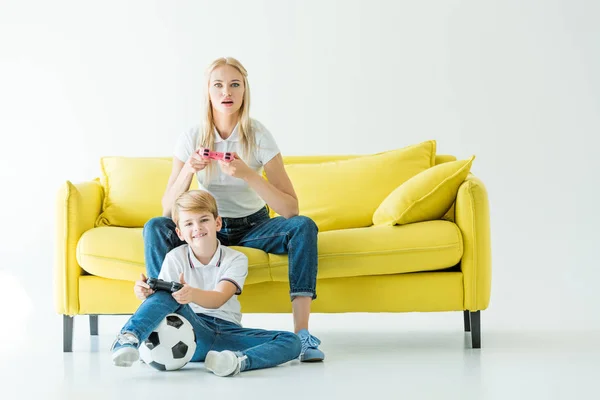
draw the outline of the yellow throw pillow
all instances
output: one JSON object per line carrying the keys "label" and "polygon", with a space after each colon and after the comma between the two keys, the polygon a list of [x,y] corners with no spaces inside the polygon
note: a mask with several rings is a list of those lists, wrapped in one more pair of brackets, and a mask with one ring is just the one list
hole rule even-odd
{"label": "yellow throw pillow", "polygon": [[[147,158],[125,157],[103,157],[101,161],[102,177],[101,181],[104,189],[104,198],[102,212],[96,222],[96,226],[142,227],[149,219],[162,215],[162,207],[161,200],[167,185],[172,168],[172,158]],[[197,187],[196,179],[192,179],[192,189]]]}
{"label": "yellow throw pillow", "polygon": [[433,166],[435,162],[436,142],[432,140],[404,148],[347,160],[310,164],[294,164],[286,165],[286,170],[293,184],[299,200],[300,215],[308,216],[314,220],[321,231],[371,226],[373,213],[391,191],[415,175]]}
{"label": "yellow throw pillow", "polygon": [[382,202],[373,215],[373,225],[398,225],[440,219],[444,216],[454,203],[458,189],[469,173],[475,156],[469,159],[450,162],[437,165],[416,175],[399,186]]}

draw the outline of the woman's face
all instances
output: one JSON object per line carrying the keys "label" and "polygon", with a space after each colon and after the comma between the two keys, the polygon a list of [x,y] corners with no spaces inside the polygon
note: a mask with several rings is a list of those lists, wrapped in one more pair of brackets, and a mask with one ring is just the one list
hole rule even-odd
{"label": "woman's face", "polygon": [[214,111],[229,115],[237,113],[240,109],[243,101],[244,93],[244,82],[242,74],[235,68],[229,65],[222,65],[213,70],[210,77],[209,88],[209,95],[213,110]]}

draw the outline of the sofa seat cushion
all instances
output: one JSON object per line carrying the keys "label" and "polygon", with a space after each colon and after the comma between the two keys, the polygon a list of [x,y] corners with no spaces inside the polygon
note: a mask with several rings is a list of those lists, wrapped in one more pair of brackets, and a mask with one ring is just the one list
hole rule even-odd
{"label": "sofa seat cushion", "polygon": [[[459,263],[463,253],[462,236],[458,226],[452,222],[439,220],[405,225],[387,226],[377,226],[321,232],[318,237],[318,279],[407,273],[421,271],[432,271],[452,267]],[[288,281],[288,256],[269,254],[273,281]]]}
{"label": "sofa seat cushion", "polygon": [[[453,222],[438,220],[405,225],[387,226],[377,226],[321,232],[318,237],[319,257],[318,279],[359,276],[380,275],[439,270],[454,266],[459,262],[462,256],[462,237],[459,229]],[[139,279],[141,273],[145,273],[142,228],[98,227],[85,232],[79,241],[77,248],[77,259],[79,264],[87,273],[104,278],[131,281]],[[246,284],[274,281],[288,281],[288,256],[269,254],[257,249],[234,246],[233,248],[246,254],[249,259],[249,272]]]}
{"label": "sofa seat cushion", "polygon": [[[144,247],[142,233],[142,228],[106,227],[98,227],[85,232],[80,239],[77,246],[77,260],[80,266],[89,274],[105,278],[130,281],[139,280],[141,272],[145,274]],[[242,247],[231,247],[248,255],[249,263],[249,273],[245,284],[250,284],[271,281],[268,254],[260,250]]]}

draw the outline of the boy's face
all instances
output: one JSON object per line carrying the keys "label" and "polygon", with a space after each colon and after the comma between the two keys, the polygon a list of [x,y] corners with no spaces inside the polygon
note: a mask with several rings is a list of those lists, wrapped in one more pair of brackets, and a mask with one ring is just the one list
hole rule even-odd
{"label": "boy's face", "polygon": [[180,239],[195,247],[203,247],[207,244],[214,244],[216,240],[216,232],[220,230],[222,226],[222,221],[220,215],[215,219],[211,213],[207,212],[202,212],[198,213],[181,211],[179,214],[179,222],[176,231]]}

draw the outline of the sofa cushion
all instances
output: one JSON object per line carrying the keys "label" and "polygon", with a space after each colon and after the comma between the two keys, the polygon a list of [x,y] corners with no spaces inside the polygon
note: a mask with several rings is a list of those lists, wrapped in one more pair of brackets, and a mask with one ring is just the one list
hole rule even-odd
{"label": "sofa cushion", "polygon": [[[101,181],[104,191],[104,197],[101,214],[96,221],[96,226],[142,227],[150,218],[162,215],[161,201],[172,167],[172,157],[145,158],[137,157],[102,157],[101,162]],[[328,156],[285,156],[284,161],[287,169],[291,165],[302,164],[311,165],[357,159],[372,156],[356,155],[332,155]],[[435,164],[454,160],[454,156],[446,155],[436,155],[434,150]],[[191,189],[198,188],[197,180],[193,178]],[[273,210],[270,216],[274,216]]]}
{"label": "sofa cushion", "polygon": [[441,219],[448,211],[454,203],[459,186],[463,183],[469,173],[474,157],[473,155],[470,159],[450,162],[437,165],[416,175],[402,184],[391,193],[387,197],[380,205],[373,215],[373,225],[385,225],[408,224],[418,222]]}
{"label": "sofa cushion", "polygon": [[[453,222],[439,220],[399,226],[378,226],[323,232],[318,235],[319,263],[318,279],[359,276],[379,275],[438,270],[456,265],[462,257],[462,236],[457,226]],[[104,278],[131,281],[139,279],[141,273],[145,273],[142,228],[98,227],[85,232],[79,241],[77,248],[77,262],[87,273]],[[246,284],[274,281],[288,281],[288,256],[269,254],[257,249],[234,246],[232,248],[242,252],[249,257],[249,272]]]}
{"label": "sofa cushion", "polygon": [[[310,156],[283,156],[284,165],[299,164],[310,164],[337,161],[348,160],[363,157],[365,155],[314,155]],[[435,159],[435,165],[449,162],[456,161],[456,157],[452,155],[436,154]],[[454,204],[442,219],[446,219],[454,222],[453,218],[454,214]],[[269,214],[271,218],[277,216],[273,209],[269,209]],[[266,173],[263,170],[263,177],[267,179]]]}
{"label": "sofa cushion", "polygon": [[[96,222],[97,226],[142,227],[149,219],[162,215],[162,207],[161,202],[172,168],[172,158],[102,157],[101,162],[102,175],[101,180],[104,190],[104,198],[102,211]],[[193,179],[191,189],[197,188],[197,181]]]}
{"label": "sofa cushion", "polygon": [[395,188],[415,175],[433,166],[435,162],[436,142],[432,140],[401,149],[345,160],[312,164],[294,164],[286,165],[286,170],[294,186],[299,202],[299,213],[313,219],[321,232],[341,229],[365,227],[372,225],[373,213],[381,203]]}
{"label": "sofa cushion", "polygon": [[[463,253],[462,236],[458,226],[452,222],[439,220],[406,225],[388,226],[378,226],[322,232],[318,234],[318,279],[393,274],[439,270],[454,266],[459,263]],[[269,254],[272,277],[274,281],[288,281],[288,256]]]}
{"label": "sofa cushion", "polygon": [[[145,274],[144,251],[142,228],[104,227],[98,227],[85,232],[80,239],[77,246],[77,260],[79,264],[87,273],[106,278],[131,281],[139,280],[141,272]],[[248,255],[249,263],[249,273],[245,284],[252,284],[271,280],[267,253],[256,249],[241,247],[231,247]]]}

